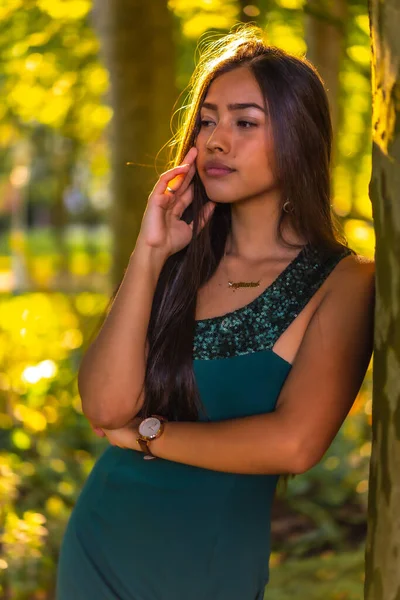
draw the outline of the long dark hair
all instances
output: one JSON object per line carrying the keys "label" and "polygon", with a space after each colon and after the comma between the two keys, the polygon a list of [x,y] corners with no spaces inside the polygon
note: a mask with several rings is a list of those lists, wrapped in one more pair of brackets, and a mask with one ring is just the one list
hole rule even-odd
{"label": "long dark hair", "polygon": [[[306,58],[294,56],[279,48],[265,43],[262,30],[254,25],[241,25],[216,41],[210,42],[203,50],[190,82],[186,109],[172,146],[171,166],[180,164],[184,156],[194,144],[200,127],[200,109],[211,83],[220,75],[239,67],[247,66],[254,75],[262,91],[274,138],[276,173],[282,189],[282,204],[289,198],[293,207],[293,213],[281,212],[278,228],[278,237],[285,246],[292,248],[299,247],[286,241],[281,231],[285,220],[290,218],[292,227],[309,245],[327,253],[340,251],[347,243],[339,228],[331,208],[330,169],[332,130],[328,101],[322,80],[313,66]],[[218,204],[209,222],[197,236],[200,208],[209,200],[197,172],[193,180],[193,201],[182,217],[188,222],[194,219],[193,239],[185,248],[169,257],[162,269],[155,291],[148,329],[149,350],[144,385],[144,402],[140,415],[161,414],[172,420],[196,420],[203,407],[194,377],[192,357],[197,292],[213,275],[223,255],[227,238],[231,228],[231,210],[229,204]]]}

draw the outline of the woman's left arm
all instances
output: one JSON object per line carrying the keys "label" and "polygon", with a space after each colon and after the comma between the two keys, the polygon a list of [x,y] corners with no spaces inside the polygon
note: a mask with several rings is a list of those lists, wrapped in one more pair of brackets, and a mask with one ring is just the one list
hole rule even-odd
{"label": "woman's left arm", "polygon": [[[373,347],[375,274],[373,261],[358,262],[355,258],[342,271],[321,302],[310,321],[291,370],[280,393],[274,412],[221,421],[207,422],[166,422],[163,434],[148,445],[155,456],[177,462],[218,471],[248,474],[269,474],[302,473],[318,463],[329,447],[350,410],[361,386],[370,361]],[[108,432],[123,446],[141,451],[136,441],[139,418],[129,426]]]}

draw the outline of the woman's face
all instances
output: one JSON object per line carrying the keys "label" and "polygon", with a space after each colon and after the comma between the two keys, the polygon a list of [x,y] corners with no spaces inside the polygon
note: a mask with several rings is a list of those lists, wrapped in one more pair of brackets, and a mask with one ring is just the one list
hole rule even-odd
{"label": "woman's face", "polygon": [[201,127],[195,144],[198,151],[196,162],[197,170],[209,198],[215,202],[228,203],[258,197],[278,186],[273,171],[274,163],[272,133],[264,108],[263,96],[256,80],[250,70],[244,66],[218,76],[212,83],[200,111]]}

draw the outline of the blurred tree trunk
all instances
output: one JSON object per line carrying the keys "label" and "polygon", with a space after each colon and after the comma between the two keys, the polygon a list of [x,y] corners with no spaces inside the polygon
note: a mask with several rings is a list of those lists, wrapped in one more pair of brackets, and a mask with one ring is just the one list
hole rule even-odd
{"label": "blurred tree trunk", "polygon": [[374,362],[374,397],[372,415],[372,450],[369,483],[368,531],[366,550],[365,600],[397,600],[400,596],[400,201],[400,7],[397,0],[370,0],[370,19],[372,43],[373,137],[373,165],[370,189],[376,233],[376,312]]}
{"label": "blurred tree trunk", "polygon": [[12,277],[11,284],[13,293],[23,293],[28,291],[32,287],[32,283],[28,265],[28,260],[27,219],[27,185],[29,181],[32,149],[28,139],[22,139],[17,141],[11,151],[11,162],[12,166],[10,180],[11,186],[8,198],[11,210],[10,233],[11,265]]}
{"label": "blurred tree trunk", "polygon": [[[112,205],[110,215],[114,245],[113,249],[112,286],[116,286],[121,280],[137,237],[148,196],[157,179],[155,160],[157,153],[171,136],[170,123],[173,106],[177,96],[175,84],[175,51],[173,39],[173,18],[167,7],[167,0],[95,0],[93,16],[95,26],[99,35],[102,53],[110,76],[110,102],[114,113],[111,127],[112,195]],[[134,166],[127,166],[127,162],[133,162]],[[164,171],[165,162],[160,168]]]}
{"label": "blurred tree trunk", "polygon": [[53,229],[59,261],[57,271],[57,287],[68,290],[73,279],[69,269],[69,255],[68,246],[66,238],[69,218],[68,212],[65,203],[65,195],[67,188],[71,185],[73,174],[77,159],[79,148],[79,143],[77,139],[58,136],[55,134],[52,135],[52,144],[54,148],[52,156],[52,165],[56,184],[54,196],[54,201],[51,207],[51,214]]}
{"label": "blurred tree trunk", "polygon": [[307,0],[305,7],[305,35],[307,47],[307,57],[317,68],[326,86],[330,105],[333,129],[333,135],[332,162],[335,163],[336,153],[336,142],[340,119],[340,111],[339,98],[340,86],[339,77],[342,59],[344,55],[346,36],[346,21],[348,17],[348,5],[347,0]]}

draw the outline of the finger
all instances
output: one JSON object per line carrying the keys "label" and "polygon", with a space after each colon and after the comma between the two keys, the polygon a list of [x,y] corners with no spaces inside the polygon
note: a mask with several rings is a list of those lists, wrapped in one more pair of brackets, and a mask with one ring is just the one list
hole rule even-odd
{"label": "finger", "polygon": [[180,174],[174,177],[168,184],[164,193],[169,193],[167,194],[173,195],[177,192],[181,190],[181,187],[184,181],[185,181],[186,173],[182,174]]}
{"label": "finger", "polygon": [[197,148],[194,146],[192,146],[183,158],[181,164],[186,163],[190,163],[194,161],[197,155]]}
{"label": "finger", "polygon": [[172,180],[179,175],[185,175],[190,168],[190,164],[184,164],[169,170],[165,172],[160,176],[158,181],[152,190],[152,194],[163,194],[166,190],[167,187]]}
{"label": "finger", "polygon": [[177,201],[175,205],[172,209],[171,212],[173,216],[179,219],[181,218],[184,211],[190,205],[193,200],[193,189],[192,187],[185,191],[183,196],[179,195]]}
{"label": "finger", "polygon": [[196,168],[195,164],[192,164],[190,168],[185,177],[181,183],[179,187],[179,196],[183,195],[190,185],[194,176],[196,172]]}
{"label": "finger", "polygon": [[193,199],[193,183],[192,178],[195,172],[195,167],[191,174],[189,170],[188,177],[190,173],[191,178],[186,182],[188,183],[183,182],[176,193],[176,202],[172,209],[172,214],[178,218],[180,218],[185,210],[191,203]]}
{"label": "finger", "polygon": [[[211,201],[208,201],[203,207],[200,214],[199,224],[197,233],[201,233],[200,232],[209,220],[211,217],[215,209],[216,205],[217,204]],[[192,230],[193,232],[193,227],[194,221],[193,221],[189,224],[189,226]]]}
{"label": "finger", "polygon": [[195,165],[192,165],[184,180],[179,187],[176,194],[176,203],[172,210],[172,214],[177,217],[180,218],[183,212],[189,205],[193,199],[193,177],[196,172],[196,168]]}
{"label": "finger", "polygon": [[216,203],[211,201],[208,201],[204,206],[201,215],[199,226],[199,230],[200,232],[210,219],[216,207]]}
{"label": "finger", "polygon": [[193,176],[196,171],[195,161],[197,154],[197,149],[193,146],[186,155],[183,160],[183,164],[189,164],[190,168],[185,176],[179,176],[173,180],[167,186],[175,191],[179,190],[179,192],[182,193],[186,190],[190,183]]}

